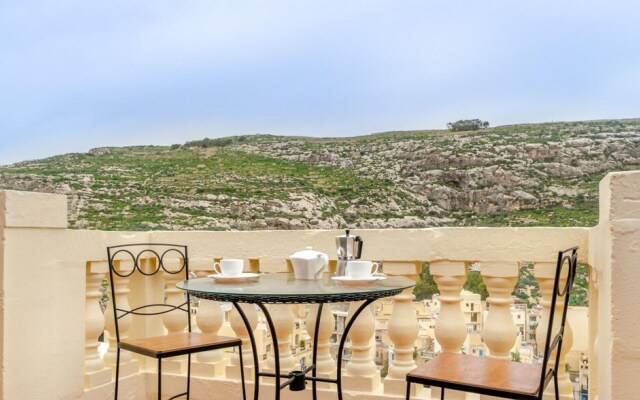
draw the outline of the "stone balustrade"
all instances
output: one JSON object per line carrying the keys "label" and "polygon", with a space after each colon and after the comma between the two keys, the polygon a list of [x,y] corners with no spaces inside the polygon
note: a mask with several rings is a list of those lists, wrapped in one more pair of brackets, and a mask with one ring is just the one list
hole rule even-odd
{"label": "stone balustrade", "polygon": [[[373,336],[375,332],[374,314],[368,309],[356,321],[350,333],[350,359],[343,370],[343,386],[346,391],[357,393],[381,393],[393,397],[401,397],[405,389],[405,374],[417,366],[414,358],[415,344],[418,337],[418,324],[411,289],[393,298],[394,305],[387,327],[394,354],[386,378],[382,378],[372,356]],[[478,262],[482,276],[490,295],[487,300],[489,307],[482,336],[490,357],[509,359],[516,339],[516,329],[511,315],[512,295],[518,275],[518,262]],[[86,312],[87,334],[85,364],[85,385],[88,394],[94,388],[110,382],[111,374],[105,375],[106,365],[113,368],[115,360],[111,312],[106,312],[106,322],[98,303],[100,295],[98,289],[106,273],[92,273],[89,269],[87,273]],[[466,280],[468,262],[456,261],[432,261],[430,267],[434,279],[440,291],[440,307],[435,329],[435,338],[444,352],[460,352],[467,337],[467,329],[460,303],[460,293]],[[239,356],[219,350],[196,355],[193,362],[193,378],[239,381]],[[279,340],[281,368],[285,371],[296,369],[297,365],[291,351],[295,316],[291,305],[269,305],[269,309]],[[321,317],[318,359],[318,376],[335,377],[337,361],[331,356],[329,339],[335,328],[335,321],[330,311],[327,305]],[[220,303],[200,299],[195,324],[200,331],[216,333],[222,328],[224,316]],[[540,285],[542,295],[543,317],[536,333],[539,339],[544,337],[545,317],[551,294],[554,262],[540,262],[535,264],[535,275]],[[236,335],[244,340],[245,375],[250,383],[253,378],[253,364],[248,332],[236,311],[232,309],[228,324]],[[178,304],[183,300],[183,293],[175,288],[177,277],[164,273],[164,284],[155,287],[161,294],[151,295],[157,298],[166,297],[167,303]],[[423,261],[396,261],[385,263],[385,273],[416,278]],[[129,352],[123,352],[121,358],[122,375],[126,376],[142,372],[152,373],[155,367],[151,364],[142,369],[138,364],[145,360],[133,358]],[[119,302],[129,302],[131,278],[117,278],[115,290]],[[103,329],[107,329],[110,347],[104,362],[97,356],[97,338]],[[185,324],[165,313],[162,319],[165,332],[179,332],[185,329]],[[242,305],[256,337],[259,317],[255,305]],[[563,372],[560,376],[562,399],[571,399],[573,395],[567,374]],[[203,276],[212,270],[214,256],[207,263],[206,259],[197,259],[196,275]],[[317,306],[313,305],[306,316],[307,330],[313,340]],[[184,375],[186,368],[184,359],[169,361],[169,373]],[[569,327],[561,358],[562,364],[571,344],[571,330]],[[274,370],[274,360],[272,351],[263,365],[264,370]],[[130,321],[125,320],[120,333],[126,337],[132,329]],[[422,388],[417,386],[413,388],[413,396],[423,399]],[[449,391],[448,398],[465,398],[465,394]],[[361,303],[351,303],[348,320]],[[430,392],[433,399],[439,398],[439,390],[434,389]],[[320,390],[331,390],[331,384],[320,384]],[[283,269],[272,273],[287,272],[287,264],[283,262]],[[269,379],[264,379],[263,385],[270,385]],[[275,264],[271,261],[267,264],[273,268]]]}
{"label": "stone balustrade", "polygon": [[[372,312],[364,312],[354,325],[350,334],[351,357],[344,370],[344,389],[356,393],[383,393],[389,396],[402,396],[405,389],[404,375],[416,366],[413,354],[418,332],[416,312],[412,304],[413,294],[408,290],[394,297],[394,306],[388,324],[388,334],[394,349],[394,357],[390,364],[387,376],[383,380],[373,360],[371,349],[375,326]],[[510,351],[515,343],[516,333],[510,310],[513,301],[511,296],[518,276],[518,263],[514,262],[478,263],[490,296],[486,301],[490,306],[482,335],[491,357],[510,358]],[[444,352],[460,352],[467,337],[466,325],[460,305],[460,292],[466,280],[467,263],[451,261],[432,261],[431,271],[441,293],[438,298],[441,303],[435,331],[436,339]],[[98,337],[103,330],[107,329],[110,345],[113,341],[111,308],[104,315],[98,304],[100,285],[107,275],[103,272],[94,273],[87,270],[85,384],[87,393],[111,381],[110,367],[116,363],[112,345],[103,362],[97,355]],[[194,379],[239,380],[239,366],[238,355],[219,350],[195,355],[192,368]],[[269,306],[279,338],[281,365],[284,370],[294,369],[297,365],[290,351],[294,320],[293,308],[288,305]],[[335,377],[336,362],[329,352],[329,340],[335,328],[335,322],[328,306],[323,311],[320,327],[318,362],[318,376]],[[217,333],[223,325],[224,316],[220,303],[200,299],[195,324],[200,331]],[[253,378],[252,354],[245,326],[234,309],[230,314],[230,326],[235,334],[244,340],[245,375],[250,382]],[[535,263],[536,274],[543,296],[542,306],[549,307],[551,272],[555,264],[549,262]],[[385,272],[416,278],[422,261],[391,261],[385,265]],[[165,284],[158,287],[161,294],[153,296],[160,298],[166,295],[167,303],[180,304],[183,294],[175,289],[176,278],[164,273]],[[123,351],[121,363],[123,377],[140,372],[139,361]],[[130,278],[118,278],[115,290],[120,302],[129,302]],[[162,320],[165,332],[177,332],[185,329],[185,324],[164,315]],[[207,259],[198,259],[194,264],[196,275],[203,276],[211,271],[214,260],[212,256],[207,266]],[[253,305],[242,305],[243,309],[257,337],[258,313]],[[563,398],[570,399],[572,395],[570,383],[566,374],[560,375]],[[173,360],[169,373],[184,374],[185,369],[184,360]],[[312,306],[305,319],[308,327],[314,327],[318,306]],[[546,308],[537,333],[538,338],[544,337]],[[264,370],[273,370],[274,359],[271,353],[264,366]],[[124,337],[131,330],[130,323],[124,322],[121,333]],[[563,352],[563,357],[570,348],[571,339],[569,334]],[[448,398],[464,398],[464,394],[449,392]],[[422,390],[416,386],[413,395],[420,399]],[[360,304],[353,302],[348,313],[352,313]],[[330,390],[331,384],[319,384],[321,389]],[[438,390],[432,390],[432,398],[439,398]],[[143,371],[153,371],[153,364]],[[313,341],[313,329],[308,330]],[[105,264],[101,260],[96,265]]]}
{"label": "stone balustrade", "polygon": [[[269,273],[291,272],[287,256],[309,245],[332,256],[335,252],[333,238],[342,231],[198,232],[113,232],[69,230],[66,224],[66,204],[62,196],[0,190],[0,267],[3,367],[0,382],[1,398],[41,398],[104,399],[113,391],[112,372],[115,357],[111,350],[101,359],[97,356],[98,338],[103,329],[113,349],[113,312],[108,306],[104,314],[98,305],[102,281],[106,276],[106,246],[127,243],[162,242],[186,244],[197,276],[207,275],[215,259],[223,257],[245,258],[247,270]],[[640,366],[640,353],[635,340],[637,310],[629,302],[637,290],[630,282],[640,282],[640,270],[628,267],[637,260],[640,237],[640,172],[609,174],[601,183],[600,225],[593,228],[443,228],[395,230],[358,230],[365,240],[363,258],[383,262],[386,274],[407,276],[415,279],[426,261],[440,290],[440,309],[435,328],[435,339],[442,351],[460,352],[468,334],[460,305],[460,293],[471,263],[478,265],[489,294],[489,307],[482,335],[489,357],[508,358],[516,337],[509,313],[519,263],[531,261],[543,296],[543,327],[549,299],[549,265],[554,264],[557,250],[579,245],[580,262],[589,265],[591,272],[589,338],[590,354],[591,399],[629,398],[640,390],[640,383],[628,379]],[[418,333],[411,293],[406,292],[394,297],[394,307],[386,326],[393,355],[386,378],[373,366],[375,326],[372,313],[363,313],[350,332],[350,358],[344,368],[344,385],[352,398],[370,399],[402,397],[404,373],[414,367],[413,351]],[[221,398],[238,399],[237,353],[220,352],[196,356],[192,386],[194,399],[210,398],[210,392]],[[245,327],[233,311],[226,313],[217,302],[201,302],[194,326],[204,331],[236,334],[244,340],[245,368],[253,368]],[[121,362],[122,389],[131,398],[146,398],[145,380],[154,373],[155,363],[123,351]],[[332,376],[336,371],[328,340],[335,324],[331,315],[323,313],[320,325],[318,362],[320,375]],[[276,329],[282,333],[280,345],[283,366],[291,367],[292,326],[297,312],[287,307],[276,312]],[[153,324],[123,323],[122,335],[160,334],[185,328],[161,317]],[[145,288],[146,294],[173,302],[182,296],[171,277],[164,277]],[[114,289],[119,301],[136,303],[130,292],[139,282],[132,278],[118,278]],[[245,310],[255,333],[269,343],[256,308],[248,305]],[[163,383],[180,388],[184,386],[183,369],[179,361]],[[567,375],[560,376],[563,398],[569,399]],[[414,398],[426,398],[434,393],[416,391]],[[316,322],[313,306],[306,323]],[[270,360],[260,360],[262,368],[269,368]],[[246,371],[247,380],[252,381],[252,371]],[[293,393],[284,392],[284,398],[292,398]],[[319,388],[331,392],[330,384]],[[570,347],[565,343],[562,358]],[[124,262],[118,268],[130,268]]]}

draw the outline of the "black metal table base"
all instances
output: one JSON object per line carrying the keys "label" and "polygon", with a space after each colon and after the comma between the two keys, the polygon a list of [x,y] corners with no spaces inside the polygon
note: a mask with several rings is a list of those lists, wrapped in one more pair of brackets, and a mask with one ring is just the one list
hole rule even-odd
{"label": "black metal table base", "polygon": [[[312,353],[312,364],[303,371],[293,371],[286,375],[280,374],[280,357],[276,331],[271,317],[265,305],[259,302],[251,303],[257,305],[263,312],[270,331],[275,365],[275,373],[260,372],[255,337],[247,317],[237,301],[232,302],[242,319],[247,330],[251,344],[251,348],[253,353],[254,367],[254,399],[259,400],[259,377],[270,377],[275,379],[275,400],[280,400],[280,391],[287,386],[294,391],[304,390],[306,386],[305,381],[312,381],[312,400],[317,400],[317,382],[333,383],[337,385],[338,400],[343,400],[342,389],[342,361],[344,348],[349,331],[357,318],[375,299],[367,299],[359,307],[347,323],[341,338],[338,349],[336,379],[318,377],[316,372],[318,335],[324,302],[318,302],[318,308],[314,330],[314,339]],[[310,377],[306,376],[310,371],[312,375]]]}

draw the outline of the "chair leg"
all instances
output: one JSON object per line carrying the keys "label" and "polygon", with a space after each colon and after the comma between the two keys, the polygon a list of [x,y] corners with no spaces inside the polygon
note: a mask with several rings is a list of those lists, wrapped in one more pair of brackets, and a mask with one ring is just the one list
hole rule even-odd
{"label": "chair leg", "polygon": [[159,358],[158,361],[158,400],[161,400],[162,376],[161,370],[162,366],[162,359]]}
{"label": "chair leg", "polygon": [[241,380],[242,388],[243,400],[246,400],[246,393],[245,384],[244,371],[243,358],[242,347],[241,343],[238,347],[239,355],[239,360],[241,372]]}
{"label": "chair leg", "polygon": [[406,395],[405,400],[410,400],[410,387],[411,383],[408,381],[407,380],[406,389]]}
{"label": "chair leg", "polygon": [[186,392],[187,400],[191,399],[190,398],[190,380],[191,360],[191,353],[189,353],[188,356],[187,375],[187,390]]}
{"label": "chair leg", "polygon": [[557,369],[554,374],[554,382],[555,394],[555,398],[556,400],[560,400],[558,380]]}
{"label": "chair leg", "polygon": [[116,352],[116,363],[115,382],[115,386],[114,399],[117,400],[118,398],[119,375],[120,361],[120,349],[118,345]]}
{"label": "chair leg", "polygon": [[445,389],[443,386],[441,389],[441,400],[444,400],[445,390]]}

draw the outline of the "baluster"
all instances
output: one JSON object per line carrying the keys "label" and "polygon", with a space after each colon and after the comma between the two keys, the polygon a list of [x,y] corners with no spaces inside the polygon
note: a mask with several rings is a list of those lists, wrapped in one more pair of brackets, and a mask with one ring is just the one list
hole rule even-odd
{"label": "baluster", "polygon": [[[177,288],[176,284],[184,280],[184,272],[173,274],[162,271],[162,276],[165,282],[165,290],[166,298],[165,302],[167,305],[178,306],[186,301],[185,294],[183,290]],[[185,312],[180,310],[175,310],[162,315],[162,320],[168,334],[181,333],[185,332],[187,328],[188,322],[185,316]],[[187,363],[188,359],[187,356],[179,356],[163,360],[163,372],[178,374],[186,373]],[[163,261],[165,270],[174,271],[179,270],[184,260],[176,258],[172,259],[166,258]]]}
{"label": "baluster", "polygon": [[517,282],[518,272],[518,264],[513,262],[493,262],[489,263],[480,263],[481,273],[489,295],[486,301],[489,306],[488,314],[483,329],[482,338],[489,351],[488,357],[511,360],[511,349],[516,342],[517,334],[517,329],[513,321],[511,310],[513,303],[512,293]]}
{"label": "baluster", "polygon": [[[246,381],[253,381],[254,377],[254,365],[253,354],[248,332],[242,318],[234,307],[231,312],[230,319],[231,326],[237,337],[242,340],[242,354],[244,366],[244,375]],[[256,328],[258,323],[258,316],[256,308],[253,304],[239,304],[249,322],[251,330],[256,336],[259,345],[260,340],[257,336],[262,332],[256,332]],[[226,369],[226,377],[240,381],[240,365],[238,356],[233,356],[230,362]]]}
{"label": "baluster", "polygon": [[460,353],[463,344],[467,335],[465,322],[460,303],[461,300],[460,293],[466,280],[466,268],[463,262],[445,261],[435,261],[430,263],[430,271],[437,285],[440,292],[439,300],[441,304],[438,318],[435,324],[435,333],[436,339],[441,348],[442,352]]}
{"label": "baluster", "polygon": [[[393,344],[394,358],[384,382],[384,390],[385,394],[394,394],[401,395],[405,393],[406,387],[406,374],[417,366],[413,358],[415,341],[417,339],[419,330],[415,308],[413,306],[412,301],[415,297],[412,293],[412,288],[404,290],[401,294],[394,297],[393,310],[390,317],[387,328],[388,334]],[[420,387],[420,385],[412,385],[412,390]]]}
{"label": "baluster", "polygon": [[[434,261],[430,263],[430,271],[437,285],[440,292],[440,309],[438,317],[435,324],[435,335],[442,352],[461,353],[461,349],[467,336],[466,325],[460,303],[461,301],[460,293],[466,280],[466,267],[464,262],[454,261]],[[448,400],[459,399],[465,399],[464,393],[447,389],[446,396]],[[431,387],[431,399],[440,399],[440,389]]]}
{"label": "baluster", "polygon": [[[297,367],[295,359],[291,352],[291,338],[294,328],[294,314],[291,305],[284,304],[267,305],[267,307],[274,325],[276,332],[280,358],[280,369],[283,374]],[[275,369],[275,361],[274,354],[272,351],[268,357],[266,365],[266,370],[273,372]]]}
{"label": "baluster", "polygon": [[[104,263],[90,262],[86,269],[85,338],[84,378],[85,385],[85,389],[93,388],[107,383],[111,381],[111,368],[106,368],[103,361],[100,357],[98,349],[99,343],[98,338],[105,328],[105,319],[99,303],[101,295],[100,289],[105,275]],[[99,264],[103,264],[102,268],[98,268]]]}
{"label": "baluster", "polygon": [[[115,374],[117,343],[113,310],[113,302],[110,300],[108,306],[105,312],[105,327],[108,332],[109,349],[107,353],[104,357],[105,364],[111,367]],[[130,281],[129,277],[120,277],[114,274],[114,287],[118,308],[123,309],[130,309],[128,295],[130,291],[129,286]],[[135,374],[139,371],[139,361],[133,358],[131,352],[123,349],[120,353],[120,378]],[[132,316],[130,314],[119,319],[119,330],[121,340],[127,339],[129,330],[132,323]],[[116,268],[123,273],[132,269],[132,262],[115,260]],[[109,288],[108,293],[112,293]]]}
{"label": "baluster", "polygon": [[[177,288],[176,284],[184,280],[184,273],[182,272],[175,274],[164,272],[162,272],[162,276],[165,282],[165,292],[166,298],[165,302],[167,305],[178,306],[185,302],[185,295],[184,291]],[[169,334],[180,333],[184,332],[186,330],[188,322],[184,315],[184,311],[176,310],[162,315],[164,325]],[[181,267],[174,264],[182,264],[182,259],[168,259],[164,258],[164,267],[170,271],[176,270]]]}
{"label": "baluster", "polygon": [[[536,330],[536,340],[539,350],[544,348],[549,321],[549,311],[551,304],[556,267],[556,263],[539,262],[534,265],[534,275],[539,285],[542,296],[541,303],[543,307],[541,320]],[[573,341],[573,334],[569,320],[567,320],[565,326],[565,332],[563,338],[563,343],[559,361],[558,372],[558,380],[560,397],[564,400],[568,400],[573,399],[572,385],[568,375],[564,368],[566,355],[572,347]],[[564,298],[557,297],[554,321],[554,328],[560,326],[562,315],[562,309],[564,305]],[[545,392],[545,396],[553,394],[554,389],[554,384],[550,383]],[[553,367],[555,359],[555,350],[549,360],[549,365]],[[559,283],[559,287],[563,287],[566,283],[566,279],[562,279]]]}
{"label": "baluster", "polygon": [[[509,360],[511,359],[511,351],[517,339],[517,330],[511,312],[513,301],[511,294],[517,282],[518,274],[518,263],[512,262],[491,262],[489,263],[479,263],[483,280],[487,289],[489,296],[486,301],[489,307],[488,315],[483,328],[482,335],[483,340],[489,351],[488,357]],[[499,399],[493,396],[481,395],[481,400]]]}
{"label": "baluster", "polygon": [[[375,320],[370,306],[362,311],[350,329],[348,336],[351,342],[351,360],[347,363],[343,379],[344,383],[343,385],[345,390],[372,392],[378,389],[381,383],[381,378],[380,373],[377,369],[371,354],[372,346],[372,340],[375,334]],[[354,316],[353,315],[363,302],[352,302],[348,311],[347,322]]]}
{"label": "baluster", "polygon": [[[223,349],[197,353],[195,357],[195,361],[192,361],[192,368],[191,372],[194,376],[207,377],[215,377],[224,375],[226,366],[225,353]],[[224,314],[218,301],[199,299],[199,303],[196,316],[196,323],[199,330],[204,333],[217,334],[224,321]],[[198,277],[205,276],[210,272],[206,271],[196,271]]]}
{"label": "baluster", "polygon": [[[335,321],[329,305],[325,303],[320,318],[320,323],[318,335],[316,368],[317,376],[325,378],[334,378],[336,371],[336,362],[330,353],[330,339],[335,329]],[[315,326],[318,309],[318,305],[314,304],[310,306],[306,319],[306,329],[310,336],[311,345],[313,344],[315,335]],[[318,387],[329,388],[334,386],[327,383],[318,383]]]}

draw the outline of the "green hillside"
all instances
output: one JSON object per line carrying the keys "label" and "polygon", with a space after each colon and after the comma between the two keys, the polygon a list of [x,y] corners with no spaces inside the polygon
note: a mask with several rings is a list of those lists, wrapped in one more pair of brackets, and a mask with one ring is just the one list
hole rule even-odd
{"label": "green hillside", "polygon": [[450,226],[591,226],[597,223],[598,183],[607,172],[640,168],[640,121],[623,120],[505,126],[470,132],[428,131],[390,132],[358,137],[326,139],[261,135],[208,139],[169,146],[146,146],[94,149],[86,153],[69,154],[0,167],[0,188],[67,194],[71,228],[116,230],[180,229],[215,230],[354,228],[388,228]]}

